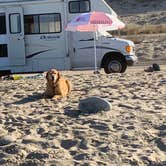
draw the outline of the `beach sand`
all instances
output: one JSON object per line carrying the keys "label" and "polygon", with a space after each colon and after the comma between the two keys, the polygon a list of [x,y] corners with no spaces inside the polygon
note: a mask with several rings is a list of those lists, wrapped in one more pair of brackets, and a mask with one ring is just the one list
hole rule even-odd
{"label": "beach sand", "polygon": [[[153,166],[166,164],[166,67],[162,66],[161,72],[146,73],[142,70],[145,68],[141,66],[129,69],[123,74],[114,74],[106,75],[102,70],[100,75],[94,75],[92,71],[65,71],[61,73],[72,82],[73,88],[71,93],[68,98],[57,101],[50,99],[44,99],[43,96],[46,86],[46,82],[45,78],[28,79],[14,80],[16,81],[8,80],[0,81],[0,165],[19,165],[23,166],[32,165],[55,165],[59,166],[86,165],[94,166],[101,165],[115,166],[130,165],[139,166],[146,165]],[[100,112],[96,114],[85,115],[80,113],[78,106],[79,100],[91,96],[99,96],[111,102],[113,108],[108,112]]]}

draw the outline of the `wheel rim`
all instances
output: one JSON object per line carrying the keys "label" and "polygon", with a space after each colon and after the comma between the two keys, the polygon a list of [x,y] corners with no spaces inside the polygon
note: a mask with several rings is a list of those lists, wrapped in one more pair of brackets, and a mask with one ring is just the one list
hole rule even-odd
{"label": "wheel rim", "polygon": [[116,72],[120,72],[122,70],[122,66],[120,62],[115,60],[113,61],[111,61],[108,66],[108,69],[111,71]]}

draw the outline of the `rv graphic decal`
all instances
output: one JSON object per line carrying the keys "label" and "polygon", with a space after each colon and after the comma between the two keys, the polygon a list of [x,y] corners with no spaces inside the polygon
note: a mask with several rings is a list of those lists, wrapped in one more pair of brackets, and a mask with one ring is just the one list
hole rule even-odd
{"label": "rv graphic decal", "polygon": [[44,51],[40,51],[27,56],[25,57],[28,59],[40,54],[46,52],[50,50],[42,50]]}
{"label": "rv graphic decal", "polygon": [[93,41],[95,39],[93,38],[89,39],[82,39],[78,41]]}
{"label": "rv graphic decal", "polygon": [[48,35],[50,36],[46,35],[41,35],[40,38],[41,40],[45,40],[49,41],[54,40],[52,41],[59,39],[61,37],[59,36],[55,35],[57,36],[53,35]]}
{"label": "rv graphic decal", "polygon": [[[107,49],[116,51],[120,52],[120,50],[109,47],[100,46],[96,46],[97,49]],[[91,47],[87,47],[79,48],[80,49],[94,49],[94,46],[89,46]]]}

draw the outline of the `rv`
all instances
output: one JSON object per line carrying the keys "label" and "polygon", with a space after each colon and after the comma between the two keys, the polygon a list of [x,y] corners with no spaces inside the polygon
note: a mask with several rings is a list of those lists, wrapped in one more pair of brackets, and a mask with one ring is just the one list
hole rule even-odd
{"label": "rv", "polygon": [[[84,13],[92,11],[100,11],[115,15],[117,15],[104,0],[0,0],[0,74],[12,73],[41,72],[46,71],[51,68],[55,68],[59,70],[89,69],[94,68],[94,58],[93,35],[92,33],[76,32],[67,32],[64,27],[66,26],[68,22],[81,13]],[[116,38],[107,34],[100,34],[97,41],[97,68],[104,68],[106,73],[117,72],[121,73],[126,71],[126,67],[134,64],[137,59],[135,55],[135,47],[132,41]]]}

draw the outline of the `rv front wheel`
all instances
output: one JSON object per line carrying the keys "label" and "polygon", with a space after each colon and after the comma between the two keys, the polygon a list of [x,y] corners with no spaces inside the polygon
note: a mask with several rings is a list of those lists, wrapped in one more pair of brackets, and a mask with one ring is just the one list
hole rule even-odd
{"label": "rv front wheel", "polygon": [[126,71],[127,65],[125,61],[122,59],[117,57],[115,58],[111,58],[107,59],[106,63],[105,61],[104,69],[105,73],[109,74],[110,73],[124,73]]}

